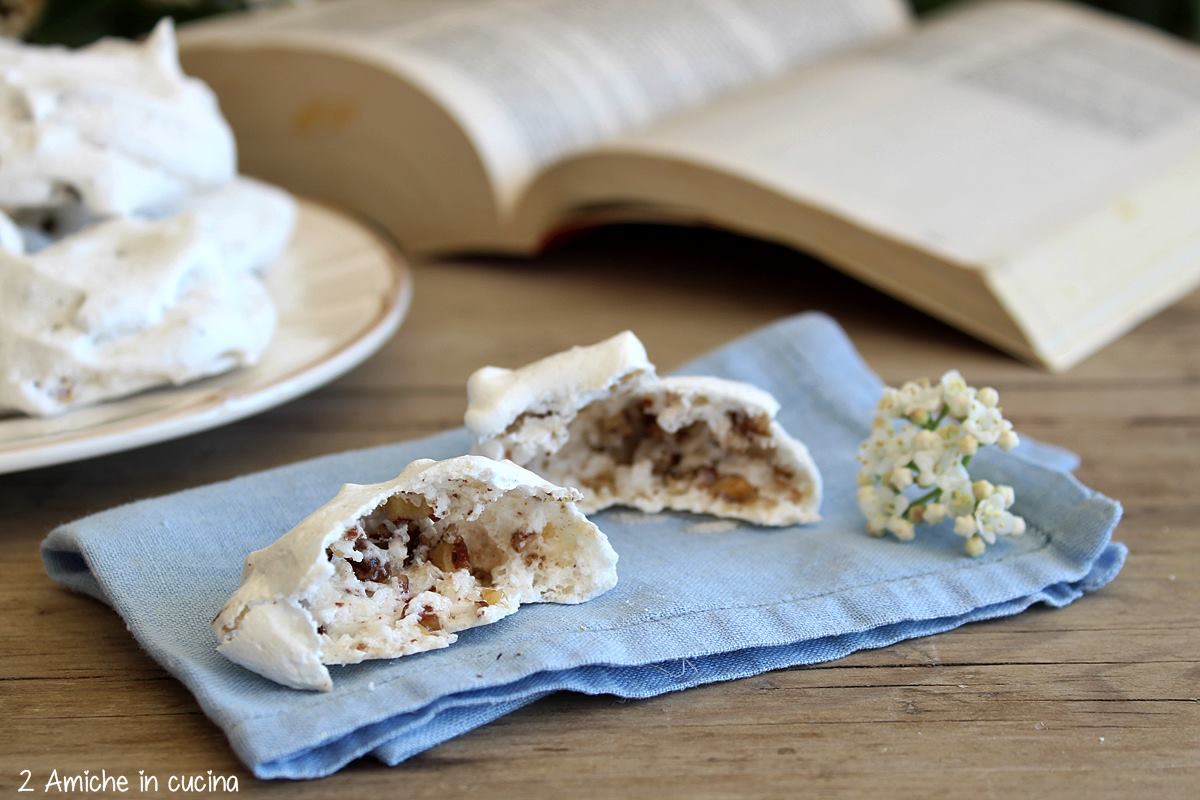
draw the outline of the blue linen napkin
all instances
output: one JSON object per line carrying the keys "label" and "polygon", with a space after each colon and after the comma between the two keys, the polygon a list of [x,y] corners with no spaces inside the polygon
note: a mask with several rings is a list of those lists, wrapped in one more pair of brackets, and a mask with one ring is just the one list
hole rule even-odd
{"label": "blue linen napkin", "polygon": [[53,580],[111,604],[146,651],[190,689],[245,763],[261,778],[312,778],[327,775],[366,753],[392,765],[557,690],[638,698],[796,665],[815,663],[976,621],[1018,613],[1036,602],[1060,607],[1109,582],[1121,568],[1127,550],[1109,540],[1122,512],[1116,502],[1084,487],[1070,473],[1076,457],[1058,448],[1026,441],[1015,453],[983,452],[971,466],[981,476],[1016,487],[1016,510],[1030,523],[1027,535],[992,546],[979,560],[962,556],[962,541],[946,526],[921,532],[913,544],[869,538],[855,504],[856,446],[866,433],[881,386],[836,324],[824,315],[808,314],[781,321],[705,356],[682,371],[751,381],[781,400],[780,422],[809,446],[827,486],[820,524],[801,528],[712,530],[711,520],[684,514],[643,515],[619,509],[594,516],[621,556],[617,588],[583,606],[533,605],[498,623],[465,632],[449,650],[332,669],[334,691],[321,695],[282,688],[218,656],[208,622],[237,586],[245,554],[274,540],[335,493],[342,482],[372,483],[392,477],[413,458],[446,458],[466,452],[470,441],[462,429],[415,441],[329,456],[109,510],[58,528],[42,543],[45,566]]}

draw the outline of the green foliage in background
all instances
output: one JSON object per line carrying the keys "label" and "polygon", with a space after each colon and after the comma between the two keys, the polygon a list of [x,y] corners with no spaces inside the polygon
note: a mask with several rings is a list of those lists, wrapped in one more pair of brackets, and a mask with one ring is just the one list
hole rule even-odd
{"label": "green foliage in background", "polygon": [[24,36],[28,41],[45,44],[83,45],[106,35],[133,37],[150,31],[159,18],[169,15],[181,22],[217,13],[244,8],[248,4],[242,0],[181,0],[158,2],[151,0],[43,0],[43,7],[33,26]]}
{"label": "green foliage in background", "polygon": [[[84,44],[104,35],[137,36],[149,30],[157,19],[169,13],[180,21],[265,3],[264,0],[0,0],[0,20],[14,8],[24,10],[35,23],[26,32],[26,39],[41,43]],[[1090,0],[1089,4],[1200,41],[1200,0]],[[963,1],[959,0],[910,0],[916,11],[923,13]]]}
{"label": "green foliage in background", "polygon": [[[1125,16],[1179,35],[1200,41],[1200,0],[1085,0],[1086,4],[1107,11]],[[923,13],[960,2],[962,0],[909,0],[918,13]]]}

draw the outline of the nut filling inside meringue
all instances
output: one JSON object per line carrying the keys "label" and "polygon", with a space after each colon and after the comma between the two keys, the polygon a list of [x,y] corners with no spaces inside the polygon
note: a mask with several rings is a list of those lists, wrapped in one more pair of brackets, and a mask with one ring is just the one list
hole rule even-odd
{"label": "nut filling inside meringue", "polygon": [[548,595],[569,594],[575,590],[567,577],[576,566],[570,548],[548,517],[546,504],[509,496],[488,505],[476,519],[440,519],[419,496],[396,495],[352,526],[325,551],[334,571],[306,602],[321,638],[321,656],[323,663],[351,663],[411,649],[429,649],[432,638],[453,641],[454,632],[497,620],[515,611],[520,603],[539,600]]}
{"label": "nut filling inside meringue", "polygon": [[591,403],[580,410],[568,427],[565,445],[554,454],[539,456],[526,466],[554,482],[577,487],[586,495],[579,508],[589,512],[620,503],[648,510],[703,507],[733,509],[752,506],[767,508],[782,504],[795,505],[807,501],[813,489],[806,475],[799,474],[777,456],[770,417],[729,411],[715,423],[697,420],[673,428],[664,424],[660,414],[679,401],[669,393],[663,397],[620,396]]}

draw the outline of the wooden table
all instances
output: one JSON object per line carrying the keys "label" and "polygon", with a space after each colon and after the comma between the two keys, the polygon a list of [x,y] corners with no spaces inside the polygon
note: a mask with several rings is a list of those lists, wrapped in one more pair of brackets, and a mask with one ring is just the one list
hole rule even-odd
{"label": "wooden table", "polygon": [[[43,777],[52,769],[238,774],[242,793],[311,796],[437,798],[848,795],[1003,798],[1060,792],[1082,797],[1191,796],[1200,784],[1200,484],[1200,392],[1200,293],[1192,295],[1068,374],[1055,376],[1022,364],[797,254],[717,233],[622,228],[594,235],[536,262],[466,260],[417,266],[415,306],[399,334],[378,355],[340,381],[282,408],[211,433],[86,462],[0,478],[0,643],[0,793],[16,792],[21,768]],[[325,780],[299,784],[255,782],[183,688],[140,651],[117,616],[98,602],[57,589],[40,568],[37,542],[56,524],[112,505],[329,452],[404,439],[461,424],[466,376],[482,363],[510,365],[628,328],[636,329],[663,370],[775,318],[808,309],[825,309],[845,326],[869,362],[892,383],[958,366],[973,383],[999,386],[1006,411],[1021,431],[1082,453],[1081,480],[1126,504],[1117,537],[1132,548],[1128,564],[1115,583],[1065,610],[1040,610],[811,667],[782,671],[638,702],[564,695],[547,699],[391,769],[366,759]]]}

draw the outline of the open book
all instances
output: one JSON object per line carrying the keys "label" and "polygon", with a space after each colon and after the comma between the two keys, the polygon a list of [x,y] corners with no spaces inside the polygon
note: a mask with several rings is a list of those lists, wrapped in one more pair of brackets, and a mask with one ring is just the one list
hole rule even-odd
{"label": "open book", "polygon": [[211,20],[184,28],[181,38],[185,68],[211,83],[236,131],[244,170],[367,216],[416,253],[457,251],[534,252],[565,231],[609,221],[665,221],[716,225],[798,247],[1012,353],[1059,369],[1068,367],[1195,285],[1200,277],[1200,53],[1186,44],[1101,14],[1061,3],[996,0],[969,5],[914,27],[902,0],[342,0]]}

